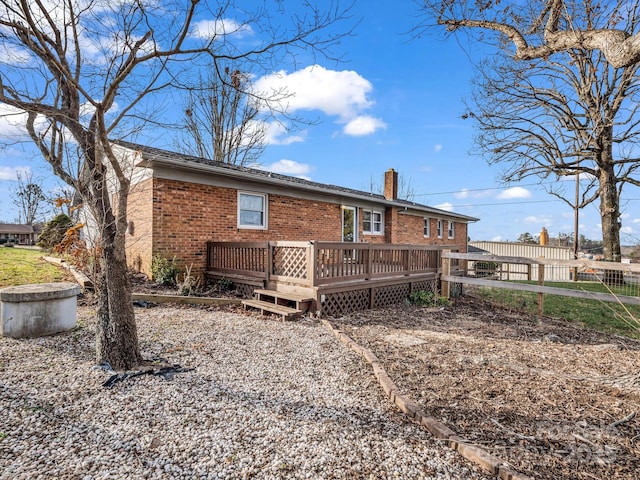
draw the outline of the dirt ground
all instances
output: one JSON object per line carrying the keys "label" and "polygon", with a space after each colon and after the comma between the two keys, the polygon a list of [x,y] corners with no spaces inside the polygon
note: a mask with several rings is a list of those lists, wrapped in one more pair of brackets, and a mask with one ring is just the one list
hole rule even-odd
{"label": "dirt ground", "polygon": [[444,308],[424,308],[407,305],[355,313],[332,321],[357,342],[373,351],[403,394],[418,402],[428,414],[441,420],[458,434],[480,445],[524,474],[543,479],[571,478],[576,479],[636,479],[640,469],[640,342],[617,336],[607,336],[558,319],[545,318],[541,321],[464,295],[453,306]]}

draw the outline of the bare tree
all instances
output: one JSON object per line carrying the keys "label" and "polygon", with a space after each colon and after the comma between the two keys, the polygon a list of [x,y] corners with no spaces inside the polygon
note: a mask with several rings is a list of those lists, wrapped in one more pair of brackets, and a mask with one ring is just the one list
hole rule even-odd
{"label": "bare tree", "polygon": [[[498,33],[504,43],[508,42],[513,49],[514,58],[518,60],[526,60],[546,58],[556,53],[569,51],[575,49],[601,51],[608,62],[615,68],[627,67],[640,61],[640,34],[629,28],[624,29],[616,28],[619,22],[636,16],[638,7],[635,2],[600,0],[586,0],[582,2],[567,2],[563,0],[532,0],[525,2],[508,2],[468,0],[425,0],[420,2],[421,6],[428,14],[428,19],[421,27],[428,27],[433,18],[451,32],[463,28],[478,29]],[[567,14],[567,10],[573,10],[577,4],[582,4],[588,15],[596,14],[606,18],[607,26],[591,24],[583,19]]]}
{"label": "bare tree", "polygon": [[15,196],[12,200],[13,204],[19,209],[19,223],[23,222],[28,225],[32,225],[38,218],[43,213],[43,209],[46,205],[46,197],[39,184],[35,181],[31,172],[17,173],[17,186],[13,192]]}
{"label": "bare tree", "polygon": [[[111,140],[131,135],[159,116],[150,108],[162,102],[161,94],[181,75],[180,68],[195,69],[207,59],[252,59],[256,62],[294,57],[294,48],[307,47],[316,52],[326,52],[338,36],[326,36],[326,30],[346,15],[335,5],[324,13],[305,3],[297,6],[298,15],[288,16],[282,3],[276,11],[264,7],[248,14],[246,8],[236,8],[232,0],[215,4],[209,12],[206,2],[158,2],[144,0],[115,2],[104,0],[62,0],[58,2],[7,0],[0,7],[0,43],[3,53],[0,75],[0,102],[24,117],[28,134],[57,175],[76,190],[95,220],[99,236],[99,273],[95,281],[98,294],[96,352],[98,362],[107,361],[116,369],[128,369],[141,362],[128,276],[124,238],[127,226],[127,202],[130,184],[131,164],[117,154]],[[237,32],[255,32],[253,42],[234,43],[232,37]],[[65,155],[65,146],[75,144],[78,155],[71,158]],[[196,24],[195,18],[206,19]]]}
{"label": "bare tree", "polygon": [[636,148],[640,142],[639,121],[640,82],[637,76],[639,65],[616,69],[606,62],[601,52],[575,49],[549,59],[524,62],[514,61],[506,53],[483,64],[476,79],[472,105],[467,114],[475,120],[480,130],[476,142],[489,162],[504,165],[502,176],[507,183],[531,176],[575,179],[577,174],[587,181],[577,199],[562,188],[567,182],[560,182],[547,190],[576,208],[581,208],[599,199],[605,260],[620,261],[620,194],[625,184],[640,185],[635,173],[640,165]]}
{"label": "bare tree", "polygon": [[[411,176],[406,177],[399,173],[398,178],[398,198],[409,201],[415,202],[416,194],[413,182]],[[374,180],[374,178],[370,176],[368,188],[370,193],[384,195],[384,183]]]}
{"label": "bare tree", "polygon": [[238,165],[255,165],[265,148],[266,132],[266,123],[262,120],[261,107],[265,100],[255,95],[251,90],[250,74],[237,69],[226,66],[215,70],[205,78],[200,77],[199,82],[194,86],[189,88],[185,111],[185,130],[178,148],[185,153],[223,163]]}
{"label": "bare tree", "polygon": [[[639,89],[637,78],[638,65],[633,63],[621,68],[614,67],[604,51],[579,42],[553,51],[554,55],[537,57],[515,52],[508,41],[497,44],[497,57],[481,64],[473,104],[468,113],[479,124],[478,144],[489,162],[506,165],[503,176],[506,181],[518,180],[530,175],[563,177],[580,175],[588,181],[578,199],[569,200],[562,189],[553,188],[549,191],[577,209],[599,199],[605,257],[608,261],[620,261],[620,192],[625,183],[640,185],[634,174],[639,165],[634,148],[640,139],[637,128],[640,117],[637,105]],[[553,24],[579,30],[613,31],[615,26],[624,25],[629,32],[638,28],[638,2],[620,2],[616,4],[589,1],[581,3],[562,4],[562,21],[556,19]],[[449,7],[456,7],[456,18],[475,18],[468,15],[492,15],[493,24],[511,21],[522,31],[527,31],[529,42],[547,42],[548,31],[540,26],[545,15],[557,15],[558,2],[543,2],[542,11],[535,10],[536,3],[517,8],[509,6],[499,12],[495,9],[458,10],[465,2],[446,2]],[[453,9],[444,9],[438,21],[454,29],[465,26],[485,28],[483,22],[454,21]]]}

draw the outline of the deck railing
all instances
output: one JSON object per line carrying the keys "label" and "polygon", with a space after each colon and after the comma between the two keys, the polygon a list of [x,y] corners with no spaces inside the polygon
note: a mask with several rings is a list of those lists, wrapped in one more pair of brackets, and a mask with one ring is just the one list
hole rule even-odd
{"label": "deck railing", "polygon": [[437,273],[440,266],[440,254],[443,249],[452,247],[409,245],[398,245],[317,241],[303,242],[275,241],[271,242],[207,242],[207,272],[218,275],[245,276],[257,279],[280,281],[310,287],[384,278],[392,278],[431,273]]}

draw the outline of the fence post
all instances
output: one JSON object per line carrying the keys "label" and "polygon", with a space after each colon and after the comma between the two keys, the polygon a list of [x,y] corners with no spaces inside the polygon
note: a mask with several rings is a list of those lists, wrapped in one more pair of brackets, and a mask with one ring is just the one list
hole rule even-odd
{"label": "fence post", "polygon": [[442,276],[449,276],[451,272],[451,258],[444,258],[444,254],[450,253],[452,251],[448,249],[442,249],[441,262],[442,262],[441,269],[441,276],[440,281],[441,285],[441,295],[448,299],[450,296],[450,282],[447,280],[443,280]]}
{"label": "fence post", "polygon": [[[538,295],[538,320],[542,320],[544,309],[544,293],[540,292]],[[538,264],[538,286],[544,286],[545,264]],[[539,258],[544,258],[543,256]]]}

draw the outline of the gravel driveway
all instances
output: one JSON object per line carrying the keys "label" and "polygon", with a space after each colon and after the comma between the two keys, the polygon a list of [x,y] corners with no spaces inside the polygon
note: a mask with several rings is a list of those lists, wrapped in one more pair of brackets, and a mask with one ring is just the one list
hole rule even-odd
{"label": "gravel driveway", "polygon": [[46,338],[23,340],[0,338],[0,479],[48,479],[261,478],[366,479],[489,478],[448,448],[441,446],[424,430],[410,422],[388,402],[365,362],[338,342],[318,322],[310,320],[282,323],[227,311],[166,307],[136,310],[144,358],[160,357],[193,371],[176,374],[172,381],[151,374],[127,379],[108,388],[101,386],[110,374],[93,366],[94,322],[91,307],[79,307],[79,330]]}

